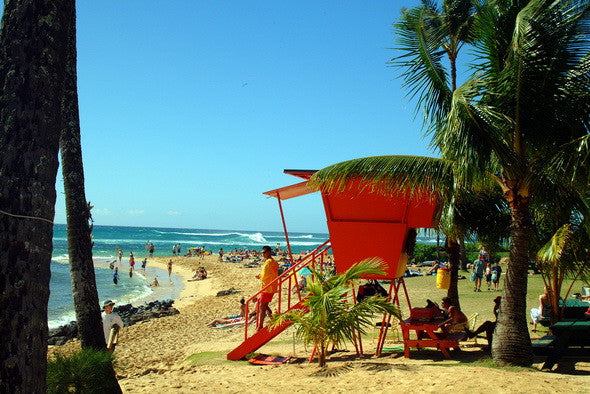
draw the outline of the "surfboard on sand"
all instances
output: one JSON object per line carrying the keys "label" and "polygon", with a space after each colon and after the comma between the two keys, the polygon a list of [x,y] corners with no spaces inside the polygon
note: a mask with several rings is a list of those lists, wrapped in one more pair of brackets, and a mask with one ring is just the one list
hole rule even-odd
{"label": "surfboard on sand", "polygon": [[111,329],[107,343],[107,350],[112,351],[114,351],[116,344],[117,344],[120,327],[118,327],[120,326],[115,324]]}

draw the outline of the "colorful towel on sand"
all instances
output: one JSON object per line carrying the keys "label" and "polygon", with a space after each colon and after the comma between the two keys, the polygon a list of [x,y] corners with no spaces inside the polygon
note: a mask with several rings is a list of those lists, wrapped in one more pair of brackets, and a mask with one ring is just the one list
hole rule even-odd
{"label": "colorful towel on sand", "polygon": [[[228,329],[236,327],[243,327],[245,324],[245,319],[243,318],[236,318],[238,319],[233,319],[229,322],[224,324],[218,324],[211,326],[212,328],[217,329]],[[249,321],[249,325],[252,325],[255,321],[255,319],[250,319]]]}
{"label": "colorful towel on sand", "polygon": [[251,364],[264,365],[274,365],[286,363],[290,358],[291,357],[277,357],[260,354],[253,358],[249,360],[248,360]]}

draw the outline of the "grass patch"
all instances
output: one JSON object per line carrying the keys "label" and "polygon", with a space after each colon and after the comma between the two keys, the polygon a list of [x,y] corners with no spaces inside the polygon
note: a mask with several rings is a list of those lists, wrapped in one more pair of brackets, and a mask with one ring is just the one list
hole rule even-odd
{"label": "grass patch", "polygon": [[183,362],[187,362],[193,365],[217,365],[229,363],[235,363],[236,361],[227,360],[227,351],[210,351],[208,352],[202,352],[193,354],[187,357]]}
{"label": "grass patch", "polygon": [[502,367],[498,366],[491,357],[487,356],[479,359],[471,363],[462,363],[458,365],[469,366],[480,367],[498,369],[509,372],[515,372],[515,373],[527,371],[539,371],[534,368],[530,367],[510,366],[506,366]]}

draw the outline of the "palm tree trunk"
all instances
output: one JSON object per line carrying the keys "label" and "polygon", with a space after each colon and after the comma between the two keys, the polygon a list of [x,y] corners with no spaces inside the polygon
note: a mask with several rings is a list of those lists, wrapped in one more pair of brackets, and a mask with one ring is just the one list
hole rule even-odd
{"label": "palm tree trunk", "polygon": [[0,34],[0,85],[2,89],[0,96],[0,145],[2,149],[0,156],[0,243],[0,353],[0,392],[15,393],[44,393],[46,386],[45,378],[47,361],[47,321],[54,210],[56,197],[55,184],[58,166],[59,134],[61,119],[59,100],[63,88],[66,47],[67,19],[63,14],[74,4],[73,0],[21,0],[4,2],[4,12]]}
{"label": "palm tree trunk", "polygon": [[[70,30],[68,37],[68,53],[62,107],[64,119],[64,125],[60,138],[60,144],[64,185],[67,221],[68,245],[72,291],[78,329],[78,335],[81,341],[81,346],[107,350],[104,336],[92,255],[91,227],[88,223],[91,219],[90,205],[86,201],[83,164],[81,146],[76,66],[77,62],[75,10],[73,6],[69,17],[71,21]],[[111,386],[110,392],[117,393],[121,392],[114,369],[112,367],[108,378]]]}
{"label": "palm tree trunk", "polygon": [[459,241],[453,238],[447,236],[445,244],[445,249],[448,255],[449,259],[449,265],[451,277],[450,285],[448,290],[447,295],[452,301],[454,305],[460,308],[459,296],[458,289],[458,275],[460,259],[460,246]]}
{"label": "palm tree trunk", "polygon": [[511,235],[510,258],[505,278],[501,307],[495,332],[492,348],[493,359],[500,365],[510,365],[529,366],[532,362],[532,351],[526,316],[526,302],[531,224],[528,199],[519,196],[514,193],[515,197],[510,201],[511,211]]}
{"label": "palm tree trunk", "polygon": [[459,257],[460,255],[459,269],[462,270],[467,270],[467,264],[468,264],[465,247],[464,242],[463,240],[459,240],[460,246]]}
{"label": "palm tree trunk", "polygon": [[[84,176],[80,136],[79,110],[78,105],[76,63],[76,33],[74,21],[69,39],[67,66],[66,70],[68,78],[64,94],[63,111],[66,121],[61,135],[60,142],[67,220],[68,248],[72,288],[79,335],[82,347],[90,347],[98,349],[105,349],[106,345],[102,328],[102,324],[92,256],[92,250],[91,231],[89,225],[91,214],[86,199],[84,185]],[[75,14],[70,17],[75,18]]]}
{"label": "palm tree trunk", "polygon": [[326,344],[322,342],[320,345],[320,351],[318,357],[318,366],[322,368],[323,367],[325,367],[326,363],[326,357],[327,349]]}

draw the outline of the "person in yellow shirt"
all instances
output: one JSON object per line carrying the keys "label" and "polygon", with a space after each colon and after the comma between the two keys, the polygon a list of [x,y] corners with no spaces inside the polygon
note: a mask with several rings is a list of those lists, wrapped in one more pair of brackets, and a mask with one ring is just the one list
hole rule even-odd
{"label": "person in yellow shirt", "polygon": [[[266,315],[272,313],[269,306],[274,294],[278,291],[278,283],[271,284],[278,276],[278,264],[272,257],[270,246],[263,246],[262,253],[265,260],[262,269],[261,274],[257,275],[256,278],[261,280],[262,293],[258,300],[257,315],[257,321],[256,330],[259,331],[263,328]],[[267,287],[270,283],[271,285]]]}

